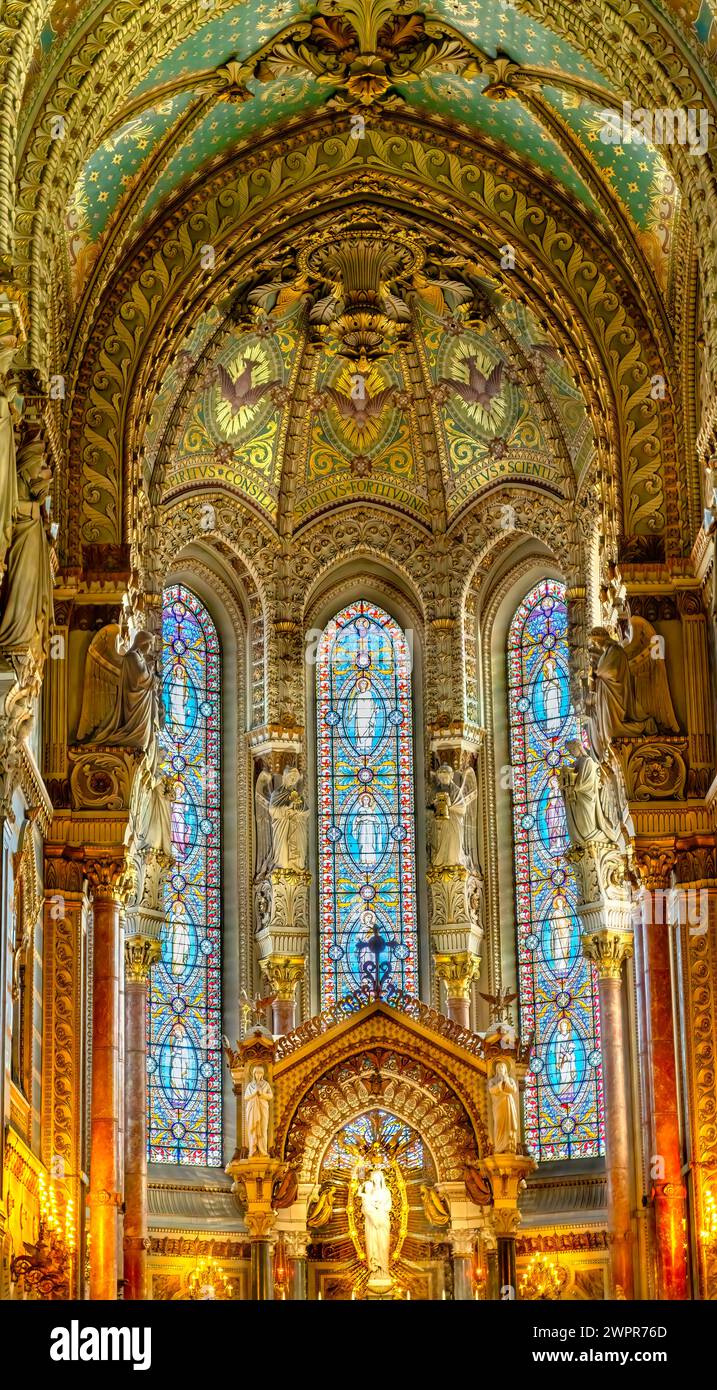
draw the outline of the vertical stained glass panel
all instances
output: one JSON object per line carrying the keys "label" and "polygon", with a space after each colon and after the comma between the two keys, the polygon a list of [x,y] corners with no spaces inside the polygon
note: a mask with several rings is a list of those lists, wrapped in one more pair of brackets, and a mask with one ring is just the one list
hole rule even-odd
{"label": "vertical stained glass panel", "polygon": [[163,699],[165,723],[161,738],[162,771],[174,777],[176,789],[172,815],[172,838],[175,861],[167,891],[167,924],[163,934],[162,956],[151,972],[148,1018],[148,1157],[152,1162],[215,1166],[221,1164],[221,990],[220,651],[214,623],[198,598],[181,584],[165,590],[163,612]]}
{"label": "vertical stained glass panel", "polygon": [[391,984],[415,994],[418,985],[415,874],[411,681],[410,654],[405,635],[391,617],[379,607],[362,600],[344,609],[328,624],[319,643],[317,675],[321,969],[323,1005],[329,1006],[364,983],[382,987]]}
{"label": "vertical stained glass panel", "polygon": [[565,855],[567,839],[563,804],[556,775],[568,739],[579,737],[569,693],[565,587],[557,581],[544,580],[528,594],[515,613],[508,639],[508,671],[511,744],[521,1033],[535,1035],[534,1050],[525,1093],[526,1143],[538,1161],[593,1157],[604,1151],[604,1122],[597,987],[594,969],[582,955],[575,877]]}

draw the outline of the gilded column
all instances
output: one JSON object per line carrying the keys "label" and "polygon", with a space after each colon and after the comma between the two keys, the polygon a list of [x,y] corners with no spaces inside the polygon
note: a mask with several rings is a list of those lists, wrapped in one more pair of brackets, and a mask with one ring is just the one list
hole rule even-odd
{"label": "gilded column", "polygon": [[692,590],[678,592],[677,599],[682,625],[684,648],[683,663],[687,701],[688,744],[689,764],[687,787],[688,796],[704,797],[710,786],[714,764],[714,716],[710,670],[707,616],[703,608],[699,592]]}
{"label": "gilded column", "polygon": [[657,1273],[657,1297],[665,1299],[685,1299],[689,1296],[685,1228],[685,1192],[682,1175],[678,1089],[675,1050],[675,1030],[679,1026],[672,991],[671,940],[672,927],[665,910],[675,855],[671,851],[637,850],[643,885],[643,908],[637,933],[636,956],[644,998],[646,1028],[643,1079],[645,1085],[650,1141],[648,1160],[655,1228],[655,1253]]}
{"label": "gilded column", "polygon": [[45,842],[43,958],[43,1081],[42,1158],[55,1183],[63,1183],[67,1200],[71,1201],[78,1235],[77,1259],[73,1262],[70,1298],[80,1298],[84,1263],[84,1128],[86,1075],[85,1014],[87,995],[87,957],[85,928],[88,902],[84,887],[84,867],[80,861],[66,858],[63,845]]}
{"label": "gilded column", "polygon": [[608,926],[583,936],[584,952],[597,968],[600,1009],[603,1077],[605,1094],[608,1219],[613,1295],[630,1300],[633,1296],[631,1205],[630,1143],[626,1078],[626,1051],[624,1035],[622,988],[623,963],[634,952],[632,931]]}
{"label": "gilded column", "polygon": [[92,1077],[90,1124],[90,1299],[116,1300],[118,1292],[120,1215],[122,1196],[119,1185],[120,1160],[119,1149],[120,1114],[119,1039],[123,1021],[120,1017],[119,1001],[121,929],[120,914],[125,859],[123,849],[91,851],[86,866],[93,897],[93,966]]}

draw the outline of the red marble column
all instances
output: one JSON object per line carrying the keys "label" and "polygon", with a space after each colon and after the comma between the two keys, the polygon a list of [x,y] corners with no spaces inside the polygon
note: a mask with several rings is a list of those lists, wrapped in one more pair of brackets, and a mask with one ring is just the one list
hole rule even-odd
{"label": "red marble column", "polygon": [[608,1222],[614,1297],[619,1289],[628,1301],[633,1297],[633,1277],[630,1186],[630,1151],[628,1113],[625,1080],[625,1050],[622,1001],[621,973],[613,974],[598,961],[603,1073],[605,1092],[607,1180],[608,1198]]}
{"label": "red marble column", "polygon": [[647,1155],[655,1223],[657,1295],[661,1299],[683,1300],[689,1297],[685,1221],[686,1217],[685,1194],[681,1171],[678,1094],[675,1048],[675,1017],[671,974],[670,927],[665,919],[664,902],[668,883],[666,873],[657,873],[659,866],[642,860],[647,910],[643,914],[640,930],[639,953],[645,1004],[646,1093],[651,1152]]}
{"label": "red marble column", "polygon": [[132,1301],[148,1299],[147,1255],[149,1246],[147,1223],[148,1194],[147,1187],[147,1066],[146,1033],[149,973],[152,964],[158,957],[160,948],[157,942],[134,936],[125,940],[125,1061],[124,1149],[125,1169],[124,1272],[124,1298]]}
{"label": "red marble column", "polygon": [[89,876],[93,886],[93,995],[92,1040],[91,1143],[89,1199],[90,1207],[90,1299],[117,1300],[119,1268],[119,1226],[122,1195],[119,1189],[119,1035],[122,1024],[119,1009],[120,943],[120,902],[115,887],[124,860],[103,860],[89,865]]}
{"label": "red marble column", "polygon": [[470,1000],[466,997],[448,997],[446,1000],[446,1011],[448,1019],[464,1029],[470,1028]]}

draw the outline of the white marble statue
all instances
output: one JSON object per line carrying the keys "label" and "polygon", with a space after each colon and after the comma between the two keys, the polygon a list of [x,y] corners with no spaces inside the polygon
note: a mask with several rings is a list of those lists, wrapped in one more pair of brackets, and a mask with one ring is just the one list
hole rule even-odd
{"label": "white marble statue", "polygon": [[298,787],[302,775],[296,766],[288,766],[283,772],[281,785],[276,790],[270,790],[273,780],[268,772],[260,774],[255,791],[255,807],[257,831],[256,873],[276,869],[298,871],[306,869],[308,846],[308,812]]}
{"label": "white marble statue", "polygon": [[264,1067],[256,1064],[252,1069],[252,1077],[243,1091],[245,1137],[249,1158],[257,1156],[268,1157],[268,1144],[270,1107],[273,1096],[272,1088],[264,1073]]}
{"label": "white marble statue", "polygon": [[450,764],[442,764],[433,774],[437,789],[432,809],[431,825],[432,867],[462,867],[475,868],[477,863],[476,820],[477,786],[475,774],[471,767],[466,770],[460,783]]}
{"label": "white marble statue", "polygon": [[383,1170],[377,1167],[357,1191],[363,1208],[367,1265],[370,1283],[390,1281],[390,1218],[392,1207],[392,1198],[390,1190],[386,1184]]}
{"label": "white marble statue", "polygon": [[489,1080],[488,1087],[492,1107],[493,1125],[493,1144],[495,1153],[507,1153],[516,1151],[519,1138],[518,1105],[518,1087],[515,1078],[511,1075],[505,1062],[498,1062],[494,1076]]}

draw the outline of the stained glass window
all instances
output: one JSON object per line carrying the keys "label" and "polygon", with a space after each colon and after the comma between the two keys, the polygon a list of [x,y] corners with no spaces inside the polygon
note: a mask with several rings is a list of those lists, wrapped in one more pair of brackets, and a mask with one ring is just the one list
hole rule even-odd
{"label": "stained glass window", "polygon": [[417,992],[417,954],[411,676],[410,650],[404,633],[383,609],[361,600],[343,609],[326,627],[319,644],[317,670],[321,972],[323,1004],[329,1006],[365,982],[379,988],[390,983],[413,994]]}
{"label": "stained glass window", "polygon": [[594,1157],[604,1151],[604,1121],[597,986],[593,968],[582,955],[575,876],[564,856],[567,844],[564,810],[556,774],[568,739],[579,737],[569,694],[565,587],[547,578],[530,591],[515,613],[508,639],[508,662],[521,1032],[536,1037],[525,1093],[526,1143],[540,1161]]}
{"label": "stained glass window", "polygon": [[165,590],[163,612],[163,699],[165,723],[161,738],[162,770],[176,778],[172,817],[172,838],[175,861],[167,891],[167,924],[163,934],[162,956],[151,972],[148,1018],[148,1157],[153,1162],[192,1165],[221,1165],[221,965],[220,652],[215,626],[199,598],[181,584]]}

